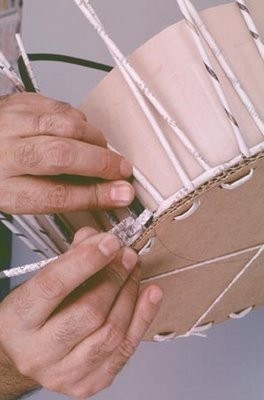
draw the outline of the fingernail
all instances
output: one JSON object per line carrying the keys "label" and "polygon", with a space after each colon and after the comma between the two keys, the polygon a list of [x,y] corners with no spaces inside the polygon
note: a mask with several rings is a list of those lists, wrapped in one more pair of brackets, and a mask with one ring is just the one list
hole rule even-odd
{"label": "fingernail", "polygon": [[99,243],[98,247],[100,251],[104,256],[108,257],[114,254],[115,253],[121,248],[121,244],[119,240],[116,236],[109,234]]}
{"label": "fingernail", "polygon": [[122,263],[125,269],[129,271],[131,271],[135,266],[137,262],[138,258],[137,254],[131,249],[129,248],[125,248],[124,251],[122,259]]}
{"label": "fingernail", "polygon": [[126,177],[130,177],[132,175],[133,171],[132,165],[125,159],[122,159],[122,160],[120,164],[120,172],[121,176]]}
{"label": "fingernail", "polygon": [[134,195],[132,187],[127,183],[114,183],[111,189],[110,196],[112,201],[124,204],[126,205],[130,203],[133,199],[133,195]]}
{"label": "fingernail", "polygon": [[152,304],[156,305],[161,302],[161,301],[163,297],[163,293],[160,288],[156,287],[150,290],[149,296],[149,300]]}

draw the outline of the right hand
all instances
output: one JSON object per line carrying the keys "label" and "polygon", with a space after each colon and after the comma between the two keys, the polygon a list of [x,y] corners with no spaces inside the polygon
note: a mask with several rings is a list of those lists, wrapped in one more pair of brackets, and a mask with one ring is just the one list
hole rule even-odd
{"label": "right hand", "polygon": [[[0,96],[0,210],[10,214],[40,214],[92,209],[108,209],[126,206],[132,202],[134,195],[133,187],[124,180],[132,175],[132,167],[123,157],[107,149],[105,140],[101,133],[88,122],[85,115],[79,110],[75,109],[68,104],[44,97],[38,94],[28,93]],[[91,178],[86,185],[73,177],[80,176],[86,178]]]}
{"label": "right hand", "polygon": [[78,398],[86,398],[109,386],[115,377],[135,351],[157,313],[161,304],[162,292],[157,286],[152,285],[146,288],[138,295],[140,276],[140,269],[137,263],[137,255],[129,248],[121,248],[119,240],[114,235],[102,233],[98,234],[91,228],[84,228],[76,234],[72,248],[58,259],[11,293],[0,306],[0,348],[14,367],[25,377],[50,390]]}

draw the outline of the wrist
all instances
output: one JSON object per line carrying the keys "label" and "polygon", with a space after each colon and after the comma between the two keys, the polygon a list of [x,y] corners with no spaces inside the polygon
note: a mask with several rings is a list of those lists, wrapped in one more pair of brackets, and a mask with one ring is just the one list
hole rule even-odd
{"label": "wrist", "polygon": [[15,366],[0,347],[0,400],[14,400],[19,398],[23,395],[28,393],[38,388],[39,386],[35,381],[30,378],[23,375],[17,370]]}

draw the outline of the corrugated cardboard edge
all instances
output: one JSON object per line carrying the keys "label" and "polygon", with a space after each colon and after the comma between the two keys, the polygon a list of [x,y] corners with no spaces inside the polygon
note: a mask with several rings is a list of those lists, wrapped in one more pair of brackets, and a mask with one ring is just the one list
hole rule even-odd
{"label": "corrugated cardboard edge", "polygon": [[[179,334],[184,334],[192,325],[185,326],[185,329],[180,329],[181,323],[181,312],[187,313],[183,320],[200,317],[197,313],[204,311],[211,302],[208,297],[208,303],[203,301],[198,306],[199,300],[195,306],[193,310],[191,306],[193,300],[187,301],[185,310],[184,305],[185,301],[178,303],[176,294],[181,292],[182,279],[184,279],[185,290],[189,291],[188,286],[190,287],[190,294],[192,297],[192,289],[194,284],[193,277],[196,277],[196,281],[200,286],[199,279],[206,280],[208,286],[210,282],[214,282],[213,286],[221,285],[216,291],[209,290],[212,299],[225,287],[234,274],[236,274],[248,260],[248,255],[243,256],[237,256],[231,263],[233,266],[228,273],[225,264],[216,263],[213,269],[207,268],[203,269],[200,274],[199,270],[189,275],[184,273],[168,279],[159,279],[152,282],[161,285],[165,291],[167,299],[166,304],[169,298],[170,310],[174,301],[175,303],[174,312],[168,310],[166,305],[162,310],[162,318],[157,319],[164,322],[160,325],[154,321],[154,325],[146,335],[145,340],[152,340],[154,335],[163,331],[164,326],[179,326]],[[159,229],[164,230],[164,224],[169,229],[170,224],[175,216],[183,213],[196,199],[201,198],[203,204],[202,196],[218,188],[223,183],[231,183],[246,175],[250,169],[254,169],[258,170],[258,166],[263,167],[264,152],[261,152],[228,169],[228,170],[198,188],[185,198],[175,204],[167,210],[158,218],[153,223],[135,243],[133,247],[138,250],[142,248],[150,238],[156,236]],[[258,307],[263,304],[263,297],[260,290],[259,294],[246,296],[237,302],[232,301],[232,296],[225,296],[217,308],[208,315],[209,319],[202,322],[212,322],[212,324],[222,322],[229,318],[230,313],[235,313],[243,309],[251,306],[253,308]],[[147,254],[148,264],[146,266],[143,258],[142,265],[144,269],[144,275],[148,277],[159,275],[155,268],[149,270],[150,264]],[[241,294],[251,290],[247,287],[253,283],[247,282],[247,275],[236,286],[236,291],[243,287]],[[262,257],[252,271],[255,280],[259,273],[259,280],[262,281],[260,265]],[[179,270],[185,266],[179,265],[174,267]],[[192,229],[192,221],[189,221],[190,229]],[[166,324],[166,317],[168,322],[172,318],[171,323]],[[167,267],[163,270],[166,271],[169,266],[166,262]],[[157,260],[154,257],[154,265]],[[170,247],[167,252],[171,252]],[[189,277],[191,280],[188,285]],[[240,249],[244,249],[244,245]],[[180,285],[179,289],[176,285]]]}
{"label": "corrugated cardboard edge", "polygon": [[229,183],[235,180],[244,175],[249,167],[253,167],[258,161],[264,159],[264,152],[260,152],[255,155],[245,159],[244,161],[231,167],[227,170],[223,172],[211,180],[202,185],[184,198],[180,200],[166,210],[164,213],[154,220],[150,227],[148,227],[145,231],[134,243],[132,247],[136,250],[140,250],[146,242],[152,235],[156,227],[161,224],[165,221],[180,214],[197,199],[205,193],[211,189],[223,183]]}

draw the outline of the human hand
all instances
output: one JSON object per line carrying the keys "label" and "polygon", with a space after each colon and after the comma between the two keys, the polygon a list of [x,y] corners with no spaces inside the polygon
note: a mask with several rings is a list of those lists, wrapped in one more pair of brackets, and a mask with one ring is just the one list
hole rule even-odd
{"label": "human hand", "polygon": [[92,228],[84,228],[76,234],[72,248],[55,262],[49,265],[30,280],[13,291],[0,306],[0,348],[15,368],[25,377],[50,390],[78,398],[86,398],[109,386],[117,374],[133,354],[157,313],[161,302],[162,292],[157,286],[152,285],[146,288],[138,295],[140,276],[140,269],[137,263],[137,255],[129,248],[120,248],[120,242],[114,235],[102,233],[98,235]]}
{"label": "human hand", "polygon": [[[106,142],[101,133],[90,124],[83,113],[67,104],[32,93],[18,94],[0,97],[0,211],[12,214],[38,214],[102,208],[106,209],[122,207],[130,204],[134,196],[133,186],[122,180],[132,175],[132,169],[129,163],[122,157],[106,148]],[[80,183],[80,179],[75,180],[72,176],[79,176],[93,178],[101,178],[108,181],[101,181]]]}

